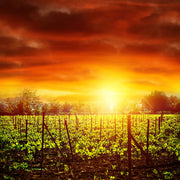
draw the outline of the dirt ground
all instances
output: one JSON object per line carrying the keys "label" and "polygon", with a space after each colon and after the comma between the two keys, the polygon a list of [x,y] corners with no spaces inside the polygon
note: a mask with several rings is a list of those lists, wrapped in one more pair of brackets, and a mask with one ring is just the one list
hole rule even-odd
{"label": "dirt ground", "polygon": [[[0,167],[1,167],[0,174],[0,179],[35,180],[84,180],[94,180],[123,179],[128,179],[128,160],[120,158],[118,155],[110,156],[108,154],[104,154],[98,157],[92,159],[88,159],[88,157],[81,158],[80,156],[73,156],[73,159],[69,159],[67,158],[64,160],[60,157],[55,149],[46,149],[44,153],[43,168],[41,171],[41,152],[37,152],[34,156],[35,160],[31,161],[27,161],[28,165],[28,169],[9,169],[10,162],[1,162]],[[146,159],[143,157],[136,158],[134,161],[132,158],[132,175],[131,179],[164,179],[172,179],[179,180],[180,174],[180,161],[177,160],[177,157],[163,153],[166,155],[161,155],[157,157],[152,157],[152,159],[154,166],[146,164]],[[22,157],[20,152],[10,152],[11,162],[13,161],[17,161],[22,162]],[[159,175],[163,173],[163,178]],[[156,172],[160,170],[160,174]]]}

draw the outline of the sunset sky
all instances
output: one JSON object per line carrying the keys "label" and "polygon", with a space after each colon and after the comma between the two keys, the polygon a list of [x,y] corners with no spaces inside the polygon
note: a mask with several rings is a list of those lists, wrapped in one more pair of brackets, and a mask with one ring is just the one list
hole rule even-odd
{"label": "sunset sky", "polygon": [[69,0],[0,0],[0,97],[3,98],[15,96],[25,88],[36,90],[38,94],[44,98],[56,97],[63,101],[92,101],[104,99],[110,101],[127,98],[132,99],[139,99],[155,90],[162,91],[169,95],[173,95],[180,96],[180,0]]}

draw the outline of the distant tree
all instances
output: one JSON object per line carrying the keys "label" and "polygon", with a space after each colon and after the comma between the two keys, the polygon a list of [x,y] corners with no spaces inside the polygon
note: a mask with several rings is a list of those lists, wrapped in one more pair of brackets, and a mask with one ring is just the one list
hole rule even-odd
{"label": "distant tree", "polygon": [[45,114],[49,114],[49,105],[46,103],[42,103],[41,110],[42,108],[42,112],[40,113],[45,112]]}
{"label": "distant tree", "polygon": [[8,115],[7,108],[6,104],[4,102],[0,102],[0,115]]}
{"label": "distant tree", "polygon": [[[20,99],[17,103],[15,112],[17,113],[15,114],[24,115],[24,102]],[[29,112],[28,114],[30,114]]]}
{"label": "distant tree", "polygon": [[68,113],[72,111],[72,107],[74,107],[69,103],[65,102],[62,107],[62,112]]}
{"label": "distant tree", "polygon": [[179,100],[177,96],[172,95],[172,96],[169,97],[170,102],[174,104],[177,104]]}
{"label": "distant tree", "polygon": [[176,112],[176,107],[179,102],[179,98],[178,97],[173,95],[174,96],[170,96],[169,99],[171,108],[171,112]]}
{"label": "distant tree", "polygon": [[82,103],[78,102],[80,103],[73,104],[73,112],[75,113],[79,113],[86,112],[91,113],[95,112],[96,109],[97,111],[97,108],[95,108],[95,105],[90,103]]}
{"label": "distant tree", "polygon": [[131,103],[133,104],[129,104],[128,108],[130,112],[130,113],[135,114],[137,114],[141,112],[142,108],[142,106],[141,105],[136,103]]}
{"label": "distant tree", "polygon": [[143,105],[148,109],[152,111],[153,113],[157,113],[159,111],[169,111],[170,109],[170,103],[169,99],[164,92],[156,91],[153,92],[149,95],[145,96],[142,101]]}
{"label": "distant tree", "polygon": [[57,102],[52,102],[49,104],[49,108],[48,112],[49,114],[53,114],[54,115],[59,114],[59,113],[61,109],[61,107],[59,103]]}
{"label": "distant tree", "polygon": [[38,96],[36,95],[36,91],[33,91],[29,89],[24,89],[24,90],[20,95],[19,99],[22,104],[23,108],[23,114],[28,114],[26,115],[35,114],[35,112],[39,111],[40,105],[40,100]]}
{"label": "distant tree", "polygon": [[180,102],[178,102],[175,107],[175,112],[176,112],[180,113]]}
{"label": "distant tree", "polygon": [[7,113],[10,115],[14,115],[18,114],[17,111],[17,102],[16,98],[7,98],[6,100],[5,98],[5,103],[7,106]]}
{"label": "distant tree", "polygon": [[25,115],[38,114],[40,110],[41,105],[39,97],[36,95],[36,91],[32,91],[28,89],[25,89],[18,97],[14,98],[8,98],[6,99],[7,109],[9,113],[9,114],[18,115]]}
{"label": "distant tree", "polygon": [[87,106],[83,103],[77,103],[73,105],[73,111],[76,112],[80,113],[88,111],[87,110]]}

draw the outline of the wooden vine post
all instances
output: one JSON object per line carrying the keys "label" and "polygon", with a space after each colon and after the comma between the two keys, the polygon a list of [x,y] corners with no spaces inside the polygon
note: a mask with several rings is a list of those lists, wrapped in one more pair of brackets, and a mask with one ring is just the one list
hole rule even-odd
{"label": "wooden vine post", "polygon": [[128,135],[128,167],[129,175],[128,179],[131,180],[132,175],[131,174],[132,163],[131,156],[131,117],[132,116],[128,115],[128,123],[127,127]]}
{"label": "wooden vine post", "polygon": [[101,135],[102,131],[101,133],[102,129],[102,117],[101,115],[100,122],[100,141],[101,139],[102,133]]}
{"label": "wooden vine post", "polygon": [[79,128],[79,121],[77,115],[78,114],[75,114],[76,120],[76,128],[77,132]]}
{"label": "wooden vine post", "polygon": [[136,115],[136,126],[135,124],[136,128],[137,129],[138,120],[137,113]]}
{"label": "wooden vine post", "polygon": [[157,118],[155,118],[155,137],[157,133],[156,134],[157,129],[156,131],[157,127]]}
{"label": "wooden vine post", "polygon": [[26,140],[27,142],[28,132],[28,117],[26,117]]}
{"label": "wooden vine post", "polygon": [[58,121],[59,123],[59,135],[60,141],[62,139],[61,130],[61,123],[60,116]]}
{"label": "wooden vine post", "polygon": [[93,123],[93,118],[91,114],[91,131],[92,133],[93,126],[92,121]]}
{"label": "wooden vine post", "polygon": [[41,154],[41,173],[43,168],[44,152],[44,148],[43,150],[44,146],[44,123],[45,125],[44,121],[45,117],[45,112],[43,112],[42,117],[42,141]]}
{"label": "wooden vine post", "polygon": [[124,124],[124,115],[122,118],[122,139],[124,135],[123,136]]}
{"label": "wooden vine post", "polygon": [[85,123],[85,129],[88,129],[87,124],[88,119],[88,115],[86,113],[85,116],[86,114],[85,118],[86,116]]}
{"label": "wooden vine post", "polygon": [[18,127],[17,122],[17,117],[15,117],[15,120],[14,129],[17,129],[17,125]]}
{"label": "wooden vine post", "polygon": [[162,111],[161,116],[161,127],[162,125],[163,119],[163,115],[164,115]]}
{"label": "wooden vine post", "polygon": [[69,120],[68,121],[70,126],[71,122],[71,114],[69,112],[69,116],[68,114],[69,118]]}
{"label": "wooden vine post", "polygon": [[65,121],[65,124],[68,137],[70,148],[72,159],[73,162],[73,155],[71,142],[70,138],[69,133],[67,122],[66,118],[64,121]]}
{"label": "wooden vine post", "polygon": [[[146,151],[147,155],[148,157],[148,153],[149,143],[149,119],[147,119],[147,153]],[[147,158],[146,161],[147,166],[149,164]]]}
{"label": "wooden vine post", "polygon": [[116,113],[115,116],[115,121],[114,119],[115,127],[115,142],[116,140]]}
{"label": "wooden vine post", "polygon": [[19,131],[21,137],[21,116],[19,119]]}
{"label": "wooden vine post", "polygon": [[44,126],[48,133],[51,138],[51,139],[54,143],[56,147],[56,148],[60,153],[64,161],[64,157],[63,154],[59,148],[55,140],[55,139],[50,132],[47,125],[44,123]]}
{"label": "wooden vine post", "polygon": [[37,127],[39,127],[39,115],[37,118]]}
{"label": "wooden vine post", "polygon": [[14,116],[11,116],[13,124],[14,126]]}
{"label": "wooden vine post", "polygon": [[157,170],[157,171],[160,176],[160,178],[164,180],[164,176],[163,175],[154,164],[147,154],[135,139],[131,134],[131,137],[135,144],[141,151],[141,152],[146,158],[148,162],[153,168]]}
{"label": "wooden vine post", "polygon": [[159,117],[159,134],[160,134],[161,122],[161,117]]}

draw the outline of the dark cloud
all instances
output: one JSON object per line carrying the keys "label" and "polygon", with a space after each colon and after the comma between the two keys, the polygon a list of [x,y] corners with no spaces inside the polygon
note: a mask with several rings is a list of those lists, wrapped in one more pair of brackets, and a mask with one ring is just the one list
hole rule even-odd
{"label": "dark cloud", "polygon": [[64,52],[69,52],[82,54],[85,53],[93,53],[94,55],[101,54],[99,55],[104,54],[106,55],[111,54],[115,54],[117,53],[117,49],[112,46],[113,45],[108,44],[101,40],[82,40],[78,41],[79,40],[75,41],[50,41],[46,42],[48,45],[49,49],[53,51]]}
{"label": "dark cloud", "polygon": [[13,1],[15,0],[1,0],[0,3],[0,12],[1,20],[9,22],[10,25],[13,26],[23,25],[25,28],[30,21],[35,18],[38,11],[38,8],[35,6],[29,3],[29,1],[19,0]]}
{"label": "dark cloud", "polygon": [[[1,0],[0,5],[0,11],[1,19],[5,22],[12,27],[20,28],[21,27],[34,32],[39,33],[73,34],[86,36],[90,35],[103,34],[110,34],[114,33],[117,35],[123,35],[122,32],[126,31],[126,26],[130,23],[129,33],[145,36],[146,37],[159,38],[167,36],[172,37],[172,31],[175,31],[175,36],[179,37],[178,33],[179,27],[176,23],[175,25],[166,23],[160,25],[153,22],[156,21],[157,17],[164,16],[165,12],[176,11],[172,8],[177,8],[177,6],[167,7],[161,7],[161,4],[172,4],[177,1],[172,2],[159,0],[160,1],[149,1],[152,3],[157,3],[157,6],[148,5],[147,1],[114,1],[116,0],[108,1],[105,0],[100,3],[93,1],[86,2],[78,1],[72,1],[68,2],[64,1],[56,1],[56,7],[52,5],[55,2],[47,1],[34,1],[32,2],[28,0],[27,1],[21,0],[14,1],[12,0]],[[74,4],[73,7],[78,6],[78,4],[82,4],[80,10],[74,10],[73,8],[67,9],[67,8]],[[89,6],[92,7],[94,3],[99,5],[95,8],[84,8]],[[158,12],[154,13],[154,11],[160,10],[159,14]],[[44,14],[40,13],[44,10]],[[152,14],[148,14],[148,12],[152,12]],[[142,4],[139,4],[134,2],[138,2]],[[104,4],[105,2],[106,6]]]}
{"label": "dark cloud", "polygon": [[[105,55],[121,53],[119,54],[148,55],[162,55],[173,58],[175,62],[179,62],[180,52],[178,45],[180,38],[180,26],[179,22],[180,16],[180,5],[178,0],[153,0],[149,1],[141,0],[129,0],[125,1],[121,0],[108,0],[98,1],[92,0],[88,1],[67,1],[63,0],[59,1],[51,0],[31,0],[16,0],[0,0],[0,22],[2,22],[12,30],[22,29],[24,33],[22,35],[19,39],[15,37],[0,33],[0,56],[12,57],[15,56],[31,56],[36,57],[36,60],[31,59],[27,60],[20,59],[24,67],[48,65],[59,63],[59,62],[55,60],[49,61],[42,58],[38,59],[41,54],[53,54],[54,58],[59,53],[78,53],[76,54],[84,53]],[[37,39],[41,46],[29,42],[28,37]],[[113,44],[113,39],[117,39],[119,41]],[[109,38],[112,43],[107,43]],[[60,40],[63,36],[64,40]]]}
{"label": "dark cloud", "polygon": [[148,1],[144,0],[130,0],[128,1],[132,3],[135,2],[147,4],[151,3],[154,4],[158,4],[163,5],[164,3],[164,5],[168,4],[179,3],[179,0],[170,0],[172,1],[166,0],[152,0]]}
{"label": "dark cloud", "polygon": [[129,29],[129,33],[131,33],[137,36],[138,36],[139,39],[154,39],[154,40],[158,38],[158,39],[165,40],[178,40],[180,39],[180,35],[179,30],[180,32],[180,25],[168,22],[170,23],[162,23],[160,24],[155,22],[153,23],[152,21],[147,24],[142,23],[136,24],[130,27]]}
{"label": "dark cloud", "polygon": [[31,72],[27,71],[28,72],[24,73],[28,75],[23,78],[28,81],[38,82],[41,81],[50,81],[68,82],[85,81],[83,80],[97,79],[97,76],[94,70],[88,69],[78,69],[74,67],[62,68],[64,67],[59,67],[57,73],[56,69],[42,69],[42,71]]}
{"label": "dark cloud", "polygon": [[11,36],[3,35],[0,34],[0,55],[3,56],[21,56],[34,55],[41,51],[41,47],[37,47],[37,44],[33,43],[34,42],[29,42],[25,40],[16,38]]}
{"label": "dark cloud", "polygon": [[129,80],[125,82],[127,83],[134,84],[144,86],[153,86],[151,85],[155,86],[159,84],[155,81],[148,79],[138,79],[136,80]]}
{"label": "dark cloud", "polygon": [[[40,13],[44,9],[37,5],[31,3],[31,1],[26,1],[20,0],[16,1],[8,0],[3,0],[0,4],[0,10],[1,19],[7,23],[12,27],[22,27],[31,31],[45,33],[71,34],[92,35],[106,33],[110,33],[115,32],[119,34],[122,29],[124,29],[123,24],[126,20],[131,21],[137,17],[135,16],[141,15],[143,11],[147,10],[150,7],[143,7],[134,5],[125,6],[127,5],[122,4],[118,6],[111,5],[103,7],[99,7],[94,9],[83,9],[76,11],[70,10],[68,14],[62,7],[56,8],[50,8],[50,11],[46,10],[45,14]],[[48,9],[48,7],[45,8]]]}
{"label": "dark cloud", "polygon": [[121,51],[125,53],[129,53],[128,52],[132,54],[140,54],[138,55],[143,54],[143,55],[146,54],[157,54],[162,52],[163,51],[163,47],[165,47],[160,44],[155,44],[155,45],[144,43],[138,42],[134,42],[136,43],[126,44],[122,49]]}
{"label": "dark cloud", "polygon": [[169,68],[157,67],[136,67],[132,70],[137,73],[150,74],[166,74],[164,75],[173,74],[177,74],[179,71],[178,67],[177,69],[172,68],[174,69],[171,68],[167,69]]}
{"label": "dark cloud", "polygon": [[23,62],[23,66],[26,67],[35,67],[39,66],[39,67],[43,68],[43,66],[56,65],[61,65],[65,63],[64,61],[60,60],[47,60],[41,59],[41,61],[36,60],[32,59],[30,59],[26,60],[28,59],[21,61]]}
{"label": "dark cloud", "polygon": [[60,1],[54,0],[30,0],[37,4],[40,4],[42,7],[44,3],[45,4],[57,6],[60,5],[63,7],[68,7],[74,9],[82,9],[86,8],[88,9],[100,7],[104,7],[112,5],[124,4],[129,5],[135,5],[133,4],[140,5],[146,5],[150,4],[161,5],[167,5],[176,3],[179,4],[179,0],[170,0],[172,1],[166,0],[152,0],[148,1],[144,0],[103,0],[99,1],[95,0],[90,0],[86,1],[80,0],[73,0],[69,1],[65,0],[58,0]]}
{"label": "dark cloud", "polygon": [[[171,89],[165,85],[172,79],[174,86],[172,89],[178,89],[178,82],[180,66],[180,0],[103,0],[99,1],[95,0],[33,0],[0,0],[0,75],[3,84],[7,87],[17,83],[12,83],[16,78],[18,86],[24,85],[47,89],[54,88],[62,88],[68,91],[75,89],[79,91],[94,91],[95,88],[116,87],[116,84],[122,84],[117,91],[124,91],[126,85],[129,92],[133,89],[128,89],[131,85],[140,89],[141,87],[146,88],[159,87]],[[10,89],[15,89],[15,86]]]}
{"label": "dark cloud", "polygon": [[7,23],[12,27],[22,27],[26,29],[47,33],[47,32],[52,33],[86,33],[98,31],[98,29],[93,29],[91,25],[89,23],[89,17],[88,13],[76,12],[69,14],[59,11],[53,11],[53,10],[48,13],[44,15],[40,15],[40,7],[31,4],[30,1],[19,0],[15,1],[11,0],[2,0],[0,3],[0,10],[1,20],[5,21]]}
{"label": "dark cloud", "polygon": [[168,58],[174,61],[179,62],[180,56],[180,47],[179,49],[180,44],[176,42],[169,42],[153,43],[143,42],[139,41],[139,42],[128,43],[123,46],[119,48],[119,52],[121,52],[121,54],[129,54],[141,56],[141,55],[145,56],[143,55],[155,56],[159,57],[159,56]]}
{"label": "dark cloud", "polygon": [[177,4],[170,1],[169,2],[165,1],[158,1],[163,3],[161,4],[166,4],[166,6],[162,5],[150,6],[151,10],[149,14],[144,14],[144,17],[142,17],[135,23],[129,24],[129,26],[128,33],[136,35],[138,38],[145,39],[160,39],[165,41],[168,40],[179,40],[180,38],[179,29],[180,31],[180,26],[179,22],[180,18],[180,3]]}
{"label": "dark cloud", "polygon": [[21,68],[21,63],[16,61],[8,61],[0,60],[0,70],[13,69],[17,68]]}
{"label": "dark cloud", "polygon": [[0,75],[1,78],[8,78],[19,77],[23,77],[24,75],[25,74],[21,71],[7,71],[5,72],[6,71],[0,73]]}
{"label": "dark cloud", "polygon": [[8,60],[4,59],[1,59],[0,62],[0,70],[7,70],[18,69],[22,71],[23,69],[23,71],[28,68],[33,68],[37,67],[42,68],[47,67],[53,65],[64,65],[68,62],[67,61],[59,59],[54,60],[56,59],[51,60],[43,59],[41,57],[40,61],[37,57],[37,59],[32,57],[33,58],[18,58],[18,60],[9,59],[8,57]]}
{"label": "dark cloud", "polygon": [[89,22],[89,18],[87,14],[83,13],[79,13],[67,14],[59,12],[52,12],[45,16],[39,16],[39,17],[35,23],[34,21],[33,28],[34,29],[38,30],[36,31],[41,31],[51,33],[64,33],[62,34],[76,33],[87,34],[87,35],[91,33],[96,33],[100,32],[100,29],[96,28],[97,29],[93,28]]}

